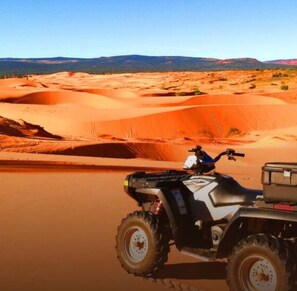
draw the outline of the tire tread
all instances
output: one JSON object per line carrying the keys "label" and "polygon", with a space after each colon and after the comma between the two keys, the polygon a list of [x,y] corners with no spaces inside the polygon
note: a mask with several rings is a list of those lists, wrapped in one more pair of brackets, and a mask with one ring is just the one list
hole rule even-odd
{"label": "tire tread", "polygon": [[[126,218],[123,219],[119,227],[118,226],[118,231],[116,236],[116,240],[117,244],[116,245],[117,257],[121,264],[121,265],[128,273],[136,275],[136,276],[151,277],[167,262],[168,258],[169,248],[169,244],[164,235],[162,231],[162,225],[158,217],[152,213],[147,211],[135,211],[135,212],[128,214]],[[145,270],[141,271],[136,271],[126,265],[124,260],[120,254],[121,253],[121,249],[119,241],[119,235],[121,227],[127,223],[134,220],[138,220],[144,222],[149,228],[152,232],[156,250],[155,255],[151,264],[149,268]]]}
{"label": "tire tread", "polygon": [[275,237],[267,234],[253,234],[243,239],[236,245],[231,253],[228,258],[227,271],[227,278],[226,280],[229,286],[231,291],[239,291],[233,287],[232,277],[230,273],[230,268],[232,261],[239,251],[240,251],[244,248],[250,247],[257,246],[268,248],[273,252],[274,252],[275,256],[278,256],[282,263],[285,268],[285,276],[284,280],[286,280],[286,289],[280,291],[291,290],[297,290],[294,288],[296,281],[295,275],[296,269],[296,264],[294,258],[290,254],[290,249],[284,240]]}

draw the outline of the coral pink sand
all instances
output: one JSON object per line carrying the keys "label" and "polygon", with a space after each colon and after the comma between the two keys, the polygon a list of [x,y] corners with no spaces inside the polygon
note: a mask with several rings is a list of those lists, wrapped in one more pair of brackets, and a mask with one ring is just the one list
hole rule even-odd
{"label": "coral pink sand", "polygon": [[[289,73],[285,80],[273,78],[274,70],[263,71],[154,73],[103,75],[73,74],[62,72],[57,74],[0,80],[0,165],[1,193],[0,197],[1,251],[0,290],[7,290],[150,290],[160,290],[175,285],[179,288],[198,290],[228,290],[225,280],[225,265],[221,263],[205,264],[181,255],[172,246],[168,261],[156,281],[139,278],[129,275],[122,269],[116,257],[114,236],[121,221],[128,213],[137,209],[137,205],[123,191],[123,181],[126,174],[140,170],[180,169],[189,149],[199,143],[213,156],[229,146],[247,155],[234,162],[223,159],[218,165],[218,171],[232,175],[245,187],[260,188],[261,167],[265,162],[278,161],[297,162],[297,128],[297,84],[295,75]],[[280,89],[283,81],[289,86],[288,92]]]}

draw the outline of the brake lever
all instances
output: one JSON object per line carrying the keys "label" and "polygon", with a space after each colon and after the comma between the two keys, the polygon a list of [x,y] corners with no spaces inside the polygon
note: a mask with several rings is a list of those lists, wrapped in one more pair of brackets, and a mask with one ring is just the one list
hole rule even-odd
{"label": "brake lever", "polygon": [[228,156],[231,155],[231,157],[234,153],[235,155],[235,150],[230,148],[229,147],[226,151],[226,152]]}
{"label": "brake lever", "polygon": [[234,156],[230,155],[230,157],[228,154],[228,160],[231,160],[236,161],[236,158]]}

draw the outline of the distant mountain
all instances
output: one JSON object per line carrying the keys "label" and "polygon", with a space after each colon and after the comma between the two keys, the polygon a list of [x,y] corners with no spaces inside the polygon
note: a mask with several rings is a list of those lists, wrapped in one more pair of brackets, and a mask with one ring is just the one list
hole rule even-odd
{"label": "distant mountain", "polygon": [[297,66],[297,59],[279,59],[281,60],[276,60],[268,61],[265,63],[272,64],[277,64],[291,66]]}
{"label": "distant mountain", "polygon": [[272,61],[273,62],[261,62],[256,59],[250,58],[225,59],[223,60],[211,58],[202,58],[171,56],[153,56],[131,55],[125,56],[104,57],[96,58],[66,58],[62,57],[50,58],[0,58],[0,76],[22,75],[33,74],[45,74],[66,71],[77,72],[100,73],[140,72],[153,72],[176,71],[199,71],[222,70],[232,70],[261,69],[270,68],[285,67],[289,64]]}

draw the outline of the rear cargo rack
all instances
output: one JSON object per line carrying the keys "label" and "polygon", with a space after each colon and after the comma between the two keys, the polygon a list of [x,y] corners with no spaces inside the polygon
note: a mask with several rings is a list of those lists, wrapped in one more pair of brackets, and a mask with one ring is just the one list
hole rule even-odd
{"label": "rear cargo rack", "polygon": [[181,171],[171,170],[169,171],[160,172],[152,173],[138,172],[131,175],[130,174],[129,186],[132,187],[138,188],[142,187],[146,188],[147,187],[158,187],[170,184],[179,183],[184,179],[185,179],[192,175],[188,173],[185,171]]}
{"label": "rear cargo rack", "polygon": [[297,163],[286,163],[274,162],[270,162],[265,164],[262,168],[262,174],[263,194],[265,201],[284,202],[290,202],[297,203]]}

